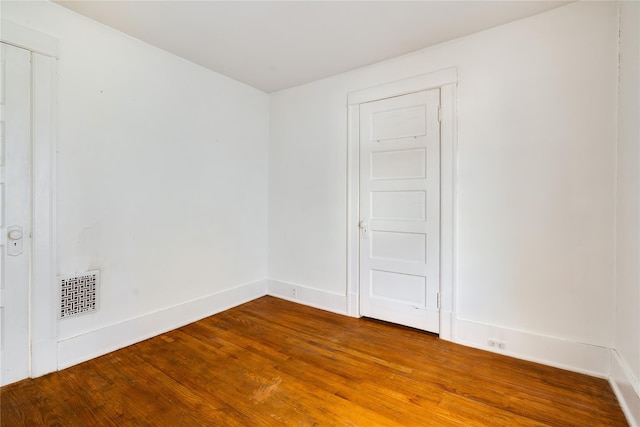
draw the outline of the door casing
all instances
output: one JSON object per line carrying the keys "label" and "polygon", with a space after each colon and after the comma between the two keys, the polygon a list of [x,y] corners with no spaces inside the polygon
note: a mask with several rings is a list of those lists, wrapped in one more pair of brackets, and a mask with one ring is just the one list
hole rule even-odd
{"label": "door casing", "polygon": [[360,317],[358,301],[360,292],[359,277],[359,220],[360,216],[359,207],[359,156],[360,104],[436,88],[441,90],[441,192],[440,232],[441,236],[440,251],[440,338],[451,341],[454,339],[455,299],[455,214],[456,210],[455,203],[456,150],[455,145],[456,130],[455,117],[455,97],[457,81],[457,69],[454,67],[353,92],[348,94],[348,211],[347,244],[347,311],[351,316]]}
{"label": "door casing", "polygon": [[56,270],[57,261],[55,228],[56,222],[55,214],[56,186],[55,178],[56,128],[56,65],[59,48],[58,40],[50,36],[2,19],[1,23],[2,31],[0,38],[2,42],[32,51],[32,147],[32,204],[31,311],[31,356],[30,377],[38,377],[57,370],[57,326],[56,303],[57,299]]}

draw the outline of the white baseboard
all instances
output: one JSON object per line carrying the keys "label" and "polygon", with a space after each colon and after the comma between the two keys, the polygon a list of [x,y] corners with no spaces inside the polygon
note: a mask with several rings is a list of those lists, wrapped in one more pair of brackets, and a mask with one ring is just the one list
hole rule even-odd
{"label": "white baseboard", "polygon": [[615,349],[611,349],[611,372],[609,381],[628,422],[631,427],[640,427],[640,385],[638,379],[634,377],[625,361],[623,360]]}
{"label": "white baseboard", "polygon": [[57,357],[57,346],[58,344],[56,338],[41,340],[32,342],[32,347],[31,372],[30,374],[31,378],[36,378],[58,370]]}
{"label": "white baseboard", "polygon": [[[455,336],[453,341],[460,344],[543,364],[602,378],[608,378],[610,370],[609,363],[609,352],[608,348],[525,332],[503,328],[471,321],[456,319],[455,324]],[[488,346],[488,339],[503,342],[505,346],[504,350]]]}
{"label": "white baseboard", "polygon": [[344,315],[348,315],[348,304],[346,295],[335,293],[325,291],[296,284],[289,283],[276,280],[268,280],[267,294],[272,296],[298,303],[320,309]]}
{"label": "white baseboard", "polygon": [[88,333],[58,341],[58,368],[63,369],[150,338],[266,295],[267,287],[267,280],[260,280],[178,305],[131,319]]}

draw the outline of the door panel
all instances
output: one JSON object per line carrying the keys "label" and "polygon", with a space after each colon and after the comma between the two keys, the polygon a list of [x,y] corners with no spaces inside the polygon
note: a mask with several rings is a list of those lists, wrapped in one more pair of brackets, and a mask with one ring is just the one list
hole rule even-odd
{"label": "door panel", "polygon": [[381,180],[425,178],[426,168],[426,152],[423,148],[416,150],[395,150],[372,152],[371,155],[370,180]]}
{"label": "door panel", "polygon": [[[31,203],[30,181],[31,159],[30,147],[31,135],[31,55],[29,51],[1,43],[2,64],[0,68],[2,92],[0,96],[0,120],[4,131],[1,136],[2,146],[0,160],[4,174],[0,174],[0,185],[2,189],[0,224],[2,235],[2,245],[0,269],[0,330],[1,334],[0,347],[0,383],[4,385],[29,377],[30,357],[29,312],[30,233]],[[11,233],[11,230],[20,230],[19,234]]]}
{"label": "door panel", "polygon": [[439,329],[438,294],[439,290],[440,170],[440,129],[438,114],[440,98],[439,89],[435,89],[363,104],[360,108],[360,209],[361,220],[360,247],[360,309],[362,315],[402,324],[437,333]]}
{"label": "door panel", "polygon": [[371,297],[392,302],[405,303],[415,307],[425,307],[425,278],[421,275],[414,275],[377,270],[371,270]]}
{"label": "door panel", "polygon": [[391,219],[416,220],[426,220],[426,191],[375,191],[371,193],[371,218],[380,219]]}
{"label": "door panel", "polygon": [[373,112],[371,116],[371,139],[379,141],[384,140],[395,140],[406,137],[424,136],[426,131],[426,123],[424,119],[426,113],[424,105],[418,105],[405,107],[393,108]]}
{"label": "door panel", "polygon": [[370,258],[375,259],[385,260],[383,259],[411,262],[415,262],[426,263],[426,237],[424,234],[412,233],[402,233],[387,231],[372,231],[370,235],[371,239],[370,245],[371,251]]}

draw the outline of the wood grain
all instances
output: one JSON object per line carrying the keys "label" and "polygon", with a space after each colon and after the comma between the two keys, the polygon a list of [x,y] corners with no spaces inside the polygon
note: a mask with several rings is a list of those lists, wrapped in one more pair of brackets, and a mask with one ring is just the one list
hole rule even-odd
{"label": "wood grain", "polygon": [[415,330],[368,319],[353,319],[270,297],[265,297],[118,351],[50,375],[9,385],[0,389],[1,426],[265,426],[269,425],[326,426],[626,426],[624,416],[608,383],[604,380],[453,344]]}

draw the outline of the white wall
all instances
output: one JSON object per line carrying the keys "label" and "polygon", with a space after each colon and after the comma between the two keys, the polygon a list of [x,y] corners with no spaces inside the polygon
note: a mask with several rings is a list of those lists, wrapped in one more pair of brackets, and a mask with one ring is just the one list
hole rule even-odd
{"label": "white wall", "polygon": [[68,274],[94,269],[101,270],[100,310],[94,314],[60,320],[58,328],[61,367],[110,350],[265,293],[266,286],[268,98],[266,94],[126,36],[50,2],[2,2],[2,18],[60,39],[58,94],[58,161],[57,202],[58,274]]}
{"label": "white wall", "polygon": [[[488,334],[504,334],[510,353],[597,374],[609,373],[601,349],[613,347],[638,381],[637,332],[627,326],[637,321],[638,233],[638,139],[633,117],[637,117],[637,97],[620,98],[617,217],[615,210],[617,35],[617,4],[581,2],[379,64],[274,94],[268,95],[158,50],[48,2],[2,2],[2,18],[59,38],[58,227],[59,274],[99,268],[103,274],[100,312],[59,322],[61,367],[263,294],[267,268],[272,293],[287,292],[286,284],[296,285],[304,303],[346,312],[347,93],[452,66],[458,67],[457,282],[457,341],[482,347]],[[621,94],[638,87],[633,68],[622,66]],[[632,32],[622,44],[623,57],[637,51]],[[617,306],[614,297],[614,266],[617,270]],[[637,5],[622,17],[637,17]]]}
{"label": "white wall", "polygon": [[[512,343],[507,342],[508,353],[607,376],[608,348],[613,344],[614,280],[614,209],[618,18],[616,3],[580,2],[371,66],[271,95],[269,168],[269,277],[275,281],[317,289],[333,294],[346,295],[346,185],[347,124],[346,101],[349,92],[453,66],[458,68],[457,235],[457,291],[458,341],[482,347],[486,344],[486,334],[515,334]],[[568,354],[554,359],[543,343],[555,343]],[[593,352],[594,361],[581,365],[584,353]],[[542,345],[527,347],[526,337],[535,337]]]}
{"label": "white wall", "polygon": [[639,120],[640,116],[640,2],[622,2],[620,6],[620,70],[618,112],[617,190],[616,211],[616,294],[614,350],[612,360],[613,367],[612,377],[620,399],[626,407],[629,418],[634,417],[636,425],[640,425],[640,308],[640,124]]}

